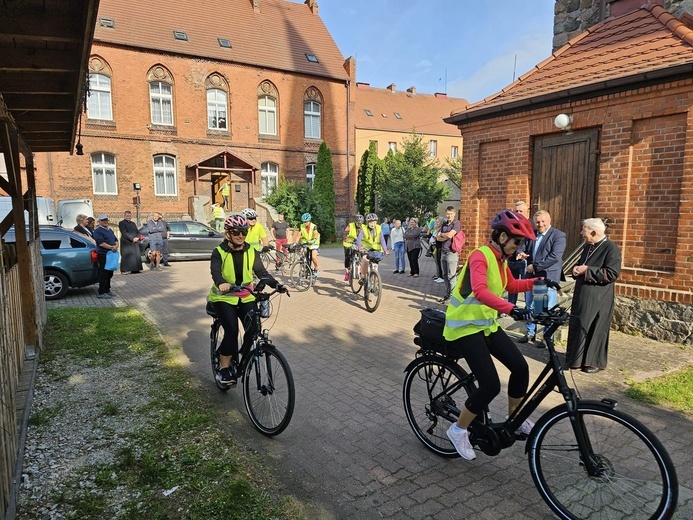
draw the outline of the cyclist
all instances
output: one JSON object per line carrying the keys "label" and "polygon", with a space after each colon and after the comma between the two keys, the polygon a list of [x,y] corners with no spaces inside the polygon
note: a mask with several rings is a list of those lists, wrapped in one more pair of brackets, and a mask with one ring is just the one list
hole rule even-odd
{"label": "cyclist", "polygon": [[[515,280],[506,263],[526,238],[532,239],[535,235],[530,221],[522,215],[509,210],[502,210],[491,222],[492,232],[490,241],[472,252],[462,270],[452,294],[446,313],[446,321],[443,335],[447,340],[457,342],[464,353],[464,357],[478,381],[478,388],[468,398],[462,407],[457,423],[450,426],[446,433],[460,455],[467,460],[474,460],[475,453],[469,440],[467,428],[472,421],[495,397],[501,390],[499,377],[491,357],[498,359],[510,372],[508,387],[508,413],[512,414],[526,393],[529,382],[529,369],[526,361],[516,345],[499,326],[497,320],[499,312],[508,314],[518,321],[531,319],[531,310],[519,308],[500,297],[504,290],[515,293],[531,290],[534,279]],[[527,418],[515,433],[529,434],[534,424]],[[556,282],[546,281],[549,286],[558,287]]]}
{"label": "cyclist", "polygon": [[269,239],[263,225],[257,221],[257,212],[251,208],[246,208],[241,211],[241,215],[248,221],[248,232],[245,241],[258,251],[265,252],[269,250]]}
{"label": "cyclist", "polygon": [[250,227],[246,218],[238,213],[226,218],[224,223],[225,237],[224,241],[212,251],[211,262],[211,274],[214,283],[207,298],[212,304],[224,330],[224,336],[219,350],[220,358],[220,369],[216,377],[220,383],[236,384],[238,375],[235,371],[238,361],[238,321],[242,320],[244,327],[243,346],[251,341],[254,331],[245,324],[252,323],[252,314],[255,310],[255,297],[246,289],[234,292],[228,292],[235,286],[248,286],[252,288],[253,276],[267,280],[268,285],[286,293],[285,288],[267,272],[254,248],[245,242]]}
{"label": "cyclist", "polygon": [[349,271],[352,258],[352,247],[358,236],[359,232],[362,228],[364,223],[364,219],[363,215],[357,214],[354,217],[352,222],[348,224],[344,231],[343,248],[344,246],[344,264],[345,270],[344,279],[345,283],[349,281]]}
{"label": "cyclist", "polygon": [[367,257],[367,252],[371,250],[376,251],[383,251],[389,255],[389,251],[382,233],[381,227],[378,223],[378,216],[374,213],[369,213],[365,219],[367,223],[359,232],[356,242],[356,246],[362,253],[361,276],[359,283],[362,284],[365,280],[366,275],[369,263]]}
{"label": "cyclist", "polygon": [[308,248],[312,262],[315,277],[319,276],[319,263],[318,259],[319,255],[320,239],[320,235],[316,226],[312,222],[312,217],[310,213],[304,213],[301,218],[302,222],[300,226],[300,243]]}

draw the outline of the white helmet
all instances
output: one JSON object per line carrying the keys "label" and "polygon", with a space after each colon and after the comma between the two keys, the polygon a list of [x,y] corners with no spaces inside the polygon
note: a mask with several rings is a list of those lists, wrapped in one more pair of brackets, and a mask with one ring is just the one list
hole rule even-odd
{"label": "white helmet", "polygon": [[251,208],[246,208],[241,211],[241,215],[245,217],[247,219],[257,219],[257,213]]}

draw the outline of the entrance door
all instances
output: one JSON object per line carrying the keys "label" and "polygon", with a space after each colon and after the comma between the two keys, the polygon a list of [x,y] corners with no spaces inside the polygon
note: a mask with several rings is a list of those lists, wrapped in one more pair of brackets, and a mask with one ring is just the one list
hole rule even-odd
{"label": "entrance door", "polygon": [[536,138],[534,152],[532,188],[531,192],[532,214],[540,209],[550,212],[553,226],[566,233],[567,241],[564,261],[582,242],[580,235],[582,219],[595,217],[598,158],[599,152],[599,131],[594,129],[555,136]]}

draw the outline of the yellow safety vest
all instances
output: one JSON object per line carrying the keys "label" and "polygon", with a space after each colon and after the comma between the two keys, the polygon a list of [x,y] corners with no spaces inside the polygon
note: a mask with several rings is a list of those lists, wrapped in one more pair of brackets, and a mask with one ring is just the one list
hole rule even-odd
{"label": "yellow safety vest", "polygon": [[225,215],[222,207],[218,205],[213,208],[213,216],[215,219],[219,219],[224,218]]}
{"label": "yellow safety vest", "polygon": [[[221,246],[216,246],[222,258],[222,277],[232,285],[235,285],[237,279],[233,260],[232,253],[224,251]],[[213,285],[208,296],[209,301],[214,302],[223,301],[233,305],[238,304],[239,300],[244,303],[254,301],[255,297],[251,295],[241,298],[230,293],[224,294],[220,294],[218,287]],[[244,259],[242,284],[247,285],[253,283],[253,267],[255,259],[255,250],[251,247],[244,254]]]}
{"label": "yellow safety vest", "polygon": [[[319,247],[320,243],[320,239],[318,231],[316,226],[311,223],[309,231],[307,228],[306,223],[302,223],[300,227],[300,237],[301,244],[308,245],[312,249]],[[312,240],[316,241],[312,244],[308,243]]]}
{"label": "yellow safety vest", "polygon": [[358,231],[356,223],[349,223],[349,230],[343,241],[343,247],[347,248],[351,247],[357,238],[358,234]]}
{"label": "yellow safety vest", "polygon": [[382,246],[380,238],[381,232],[381,228],[380,224],[376,224],[376,226],[373,231],[375,232],[375,236],[373,239],[371,235],[371,230],[367,224],[363,226],[363,236],[361,244],[364,249],[371,250],[380,251],[382,250]]}
{"label": "yellow safety vest", "polygon": [[[446,311],[446,321],[443,334],[446,339],[450,341],[482,331],[486,337],[497,330],[499,326],[497,321],[498,311],[487,306],[478,301],[472,291],[465,299],[461,294],[461,288],[464,282],[469,264],[469,257],[459,277],[456,286],[452,292],[449,304]],[[488,266],[486,275],[488,288],[492,293],[500,297],[504,290],[507,280],[503,280],[507,267],[507,260],[502,263],[503,274],[499,268],[496,256],[490,247],[485,245],[477,249],[484,254]]]}
{"label": "yellow safety vest", "polygon": [[248,229],[248,233],[246,237],[245,242],[251,245],[252,248],[259,250],[263,247],[261,239],[267,236],[263,226],[259,222],[255,222],[257,223]]}
{"label": "yellow safety vest", "polygon": [[226,182],[222,185],[221,190],[221,194],[224,196],[228,196],[230,193],[230,186],[228,182]]}

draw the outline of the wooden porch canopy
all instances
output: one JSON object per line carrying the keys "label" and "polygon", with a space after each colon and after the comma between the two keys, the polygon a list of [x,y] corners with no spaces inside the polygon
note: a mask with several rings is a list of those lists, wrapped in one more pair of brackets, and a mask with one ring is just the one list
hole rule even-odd
{"label": "wooden porch canopy", "polygon": [[[253,161],[243,157],[236,153],[228,150],[224,150],[202,159],[192,164],[186,165],[186,174],[187,180],[194,180],[194,194],[199,195],[199,182],[212,183],[218,182],[221,177],[228,177],[231,181],[244,182],[254,186],[256,179],[256,172],[260,170],[259,165]],[[235,173],[236,179],[232,178]]]}

